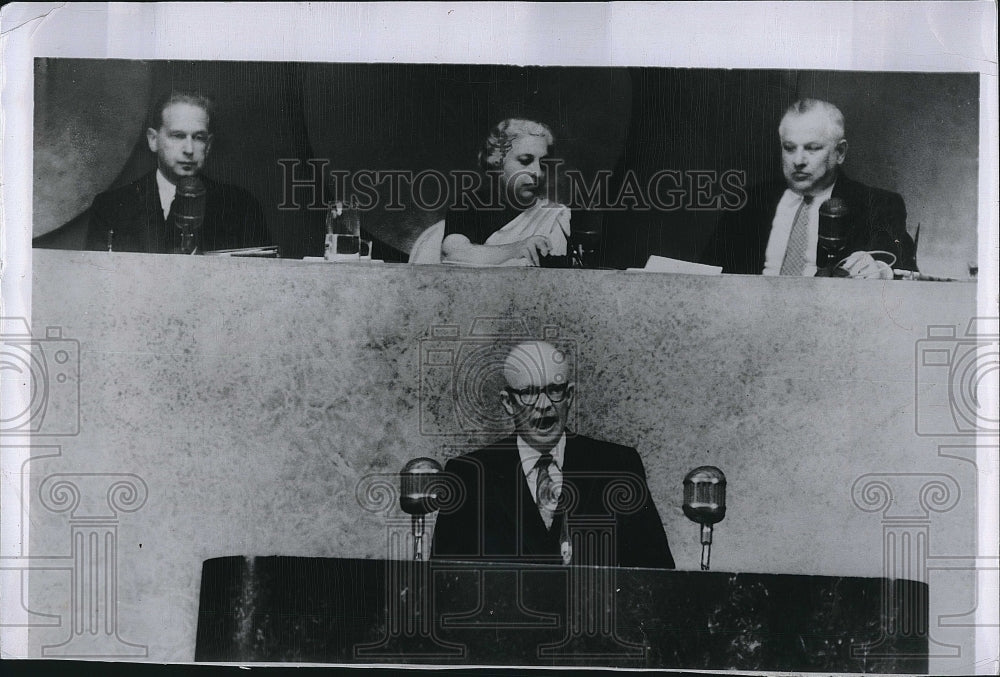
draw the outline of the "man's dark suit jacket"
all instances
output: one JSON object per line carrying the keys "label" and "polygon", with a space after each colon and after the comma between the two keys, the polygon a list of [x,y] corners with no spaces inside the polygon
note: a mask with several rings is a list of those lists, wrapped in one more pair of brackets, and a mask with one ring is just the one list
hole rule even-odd
{"label": "man's dark suit jacket", "polygon": [[579,436],[568,436],[563,463],[563,497],[567,502],[565,511],[556,514],[551,529],[546,530],[522,469],[515,437],[511,436],[490,446],[450,460],[444,470],[455,477],[464,489],[464,500],[451,510],[444,506],[438,516],[433,538],[432,557],[439,559],[528,563],[561,563],[560,546],[562,520],[567,519],[571,539],[575,529],[612,533],[615,540],[614,552],[593,552],[578,546],[574,547],[572,564],[659,568],[674,568],[674,563],[663,527],[647,486],[643,464],[635,449]]}
{"label": "man's dark suit jacket", "polygon": [[[906,209],[902,198],[899,194],[871,187],[850,179],[842,173],[837,179],[831,196],[845,199],[850,211],[850,231],[845,252],[882,250],[893,253],[897,258],[892,268],[916,270],[914,243],[906,231]],[[766,250],[777,206],[787,186],[782,181],[751,188],[748,192],[748,203],[740,211],[723,213],[703,258],[705,263],[722,266],[724,273],[747,274],[761,274],[764,270]],[[817,262],[823,260],[817,247]]]}
{"label": "man's dark suit jacket", "polygon": [[[168,226],[164,217],[154,171],[127,185],[99,194],[92,203],[90,224],[85,247],[90,250],[108,250],[108,230],[114,230],[112,246],[114,252],[170,253],[181,243],[178,229]],[[206,251],[268,245],[270,238],[262,210],[258,202],[247,192],[237,187],[216,182],[202,175],[206,188],[205,215],[200,237],[200,249]]]}

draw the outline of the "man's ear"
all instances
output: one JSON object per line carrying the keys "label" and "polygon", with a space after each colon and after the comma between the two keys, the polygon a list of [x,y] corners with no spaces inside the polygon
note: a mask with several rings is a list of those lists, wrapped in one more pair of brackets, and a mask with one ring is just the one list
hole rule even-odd
{"label": "man's ear", "polygon": [[205,149],[205,154],[206,159],[211,149],[214,136],[210,132],[207,137]]}
{"label": "man's ear", "polygon": [[846,139],[842,139],[835,145],[835,149],[838,154],[837,164],[842,164],[845,160],[848,147],[848,143]]}
{"label": "man's ear", "polygon": [[146,137],[148,146],[151,152],[158,152],[158,142],[157,138],[158,134],[157,130],[151,128],[147,128],[146,133]]}
{"label": "man's ear", "polygon": [[575,393],[575,383],[571,382],[567,385],[566,395],[565,400],[568,406],[572,405],[573,398]]}
{"label": "man's ear", "polygon": [[500,391],[500,398],[501,404],[507,413],[512,416],[514,415],[514,409],[510,394],[505,388]]}

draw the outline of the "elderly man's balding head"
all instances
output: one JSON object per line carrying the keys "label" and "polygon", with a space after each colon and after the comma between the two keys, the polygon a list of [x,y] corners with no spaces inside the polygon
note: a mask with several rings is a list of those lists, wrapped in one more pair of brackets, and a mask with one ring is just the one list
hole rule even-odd
{"label": "elderly man's balding head", "polygon": [[504,363],[504,377],[509,387],[522,388],[528,385],[546,385],[550,383],[566,383],[569,377],[569,367],[565,353],[546,341],[531,341],[518,344],[511,349]]}
{"label": "elderly man's balding head", "polygon": [[507,386],[501,393],[501,400],[505,410],[511,415],[518,435],[531,446],[541,451],[548,451],[556,444],[564,432],[573,398],[574,385],[571,381],[571,366],[565,353],[551,344],[543,341],[531,341],[518,344],[511,349],[504,363],[503,373]]}

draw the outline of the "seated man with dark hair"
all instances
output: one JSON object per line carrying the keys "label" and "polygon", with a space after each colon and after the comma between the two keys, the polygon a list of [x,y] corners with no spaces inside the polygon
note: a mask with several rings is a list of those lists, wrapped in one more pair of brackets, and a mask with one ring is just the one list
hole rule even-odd
{"label": "seated man with dark hair", "polygon": [[[152,253],[201,253],[207,250],[231,249],[268,245],[270,239],[262,209],[256,200],[245,190],[209,179],[201,174],[212,144],[212,106],[207,98],[198,94],[175,92],[160,99],[151,111],[146,134],[149,150],[157,155],[157,169],[134,182],[99,194],[93,202],[86,242],[86,249]],[[175,222],[172,206],[180,184],[186,180],[205,196],[197,198],[201,224],[187,241],[182,242],[182,231]]]}
{"label": "seated man with dark hair", "polygon": [[675,567],[660,518],[650,495],[643,464],[635,449],[577,435],[567,435],[566,424],[575,392],[565,354],[550,344],[539,341],[519,344],[511,350],[503,366],[507,386],[500,394],[502,406],[514,422],[515,434],[492,445],[448,461],[445,469],[463,488],[453,509],[442,508],[434,530],[432,556],[438,559],[660,568]]}

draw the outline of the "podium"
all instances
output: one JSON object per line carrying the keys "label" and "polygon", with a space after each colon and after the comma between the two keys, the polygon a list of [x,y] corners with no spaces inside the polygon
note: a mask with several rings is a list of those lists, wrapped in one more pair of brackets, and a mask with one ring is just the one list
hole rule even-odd
{"label": "podium", "polygon": [[926,583],[897,579],[788,575],[437,561],[426,562],[324,558],[232,556],[207,560],[203,564],[195,661],[467,665],[574,666],[847,672],[922,673],[927,671],[928,589]]}

